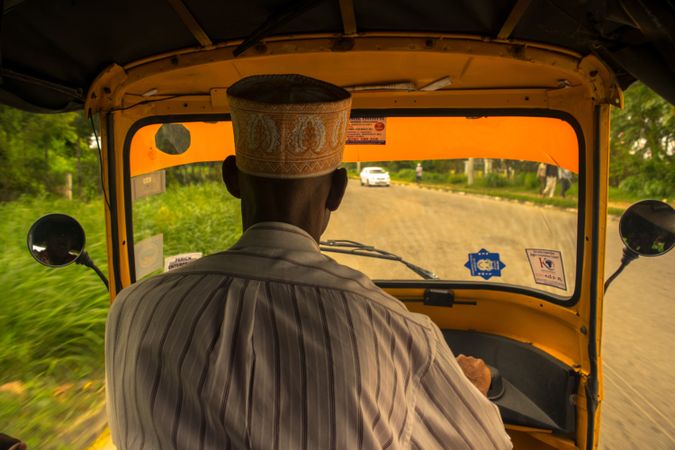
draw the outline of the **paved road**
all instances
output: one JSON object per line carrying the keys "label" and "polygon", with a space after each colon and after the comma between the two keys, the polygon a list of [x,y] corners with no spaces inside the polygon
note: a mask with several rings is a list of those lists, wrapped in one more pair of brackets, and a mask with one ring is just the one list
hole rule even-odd
{"label": "paved road", "polygon": [[[605,393],[601,445],[605,449],[675,449],[675,360],[673,353],[675,337],[675,251],[657,258],[641,258],[630,265],[612,284],[605,299],[603,346]],[[622,248],[618,235],[618,219],[611,219],[608,226],[605,275],[609,276],[617,268]]]}
{"label": "paved road", "polygon": [[[335,215],[324,238],[358,238],[365,242],[397,253],[424,267],[432,269],[445,278],[470,279],[464,266],[466,252],[479,250],[465,247],[467,241],[492,251],[499,251],[507,266],[502,281],[543,288],[532,283],[532,275],[522,250],[527,247],[553,248],[562,250],[569,282],[574,271],[575,231],[576,214],[567,211],[410,187],[364,188],[351,181],[343,206]],[[675,359],[672,355],[675,332],[673,317],[675,307],[675,252],[660,258],[642,258],[632,263],[614,283],[605,301],[603,354],[604,364],[605,396],[600,444],[602,449],[675,449]],[[354,266],[377,278],[416,278],[413,274],[395,263],[362,258],[335,256],[340,261]],[[617,267],[621,254],[621,245],[618,235],[618,219],[609,219],[607,242],[607,276]],[[554,288],[544,288],[552,292],[566,293]]]}

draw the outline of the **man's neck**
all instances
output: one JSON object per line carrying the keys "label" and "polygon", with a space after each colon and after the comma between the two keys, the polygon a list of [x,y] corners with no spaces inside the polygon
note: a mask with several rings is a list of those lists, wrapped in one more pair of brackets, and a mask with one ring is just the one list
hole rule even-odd
{"label": "man's neck", "polygon": [[[248,216],[242,209],[242,219],[243,229],[245,230],[258,223],[267,222],[281,222],[296,226],[306,232],[318,243],[322,234],[325,229],[325,226],[317,221],[315,216],[308,217],[307,215],[298,217],[298,215],[288,214],[256,214],[252,216]],[[316,220],[311,220],[313,218]]]}

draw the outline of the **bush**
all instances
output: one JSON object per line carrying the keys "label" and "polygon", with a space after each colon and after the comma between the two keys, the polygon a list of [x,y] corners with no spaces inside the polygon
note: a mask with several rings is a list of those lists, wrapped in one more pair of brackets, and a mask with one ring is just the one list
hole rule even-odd
{"label": "bush", "polygon": [[392,178],[403,181],[415,181],[415,178],[416,174],[414,169],[400,169],[399,171],[395,172],[393,172],[390,174]]}
{"label": "bush", "polygon": [[530,172],[520,172],[513,178],[512,183],[515,186],[522,187],[528,190],[539,189],[540,185],[540,181],[536,175],[536,173]]}
{"label": "bush", "polygon": [[465,184],[467,183],[467,176],[463,174],[449,174],[447,178],[447,182],[454,185]]}
{"label": "bush", "polygon": [[427,183],[436,184],[448,184],[449,174],[433,172],[425,172],[423,175],[422,181]]}
{"label": "bush", "polygon": [[482,184],[483,184],[487,187],[497,188],[504,187],[508,185],[508,180],[496,173],[492,172],[486,175],[482,180]]}
{"label": "bush", "polygon": [[672,196],[674,188],[673,187],[669,180],[651,178],[643,174],[626,177],[619,185],[619,190],[625,193],[634,194],[641,197],[664,198]]}

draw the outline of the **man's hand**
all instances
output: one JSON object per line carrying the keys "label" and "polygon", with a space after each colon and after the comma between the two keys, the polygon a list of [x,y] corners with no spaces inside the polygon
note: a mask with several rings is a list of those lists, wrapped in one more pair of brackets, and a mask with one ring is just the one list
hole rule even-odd
{"label": "man's hand", "polygon": [[482,359],[461,354],[456,357],[457,362],[467,378],[486,396],[490,386],[491,380],[491,374],[489,369]]}

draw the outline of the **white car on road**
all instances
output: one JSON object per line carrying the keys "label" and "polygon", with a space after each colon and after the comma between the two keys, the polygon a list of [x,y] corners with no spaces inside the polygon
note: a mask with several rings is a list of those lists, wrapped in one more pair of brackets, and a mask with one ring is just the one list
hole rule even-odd
{"label": "white car on road", "polygon": [[361,171],[360,175],[361,185],[370,186],[390,186],[390,177],[388,172],[383,169],[379,167],[366,167]]}

